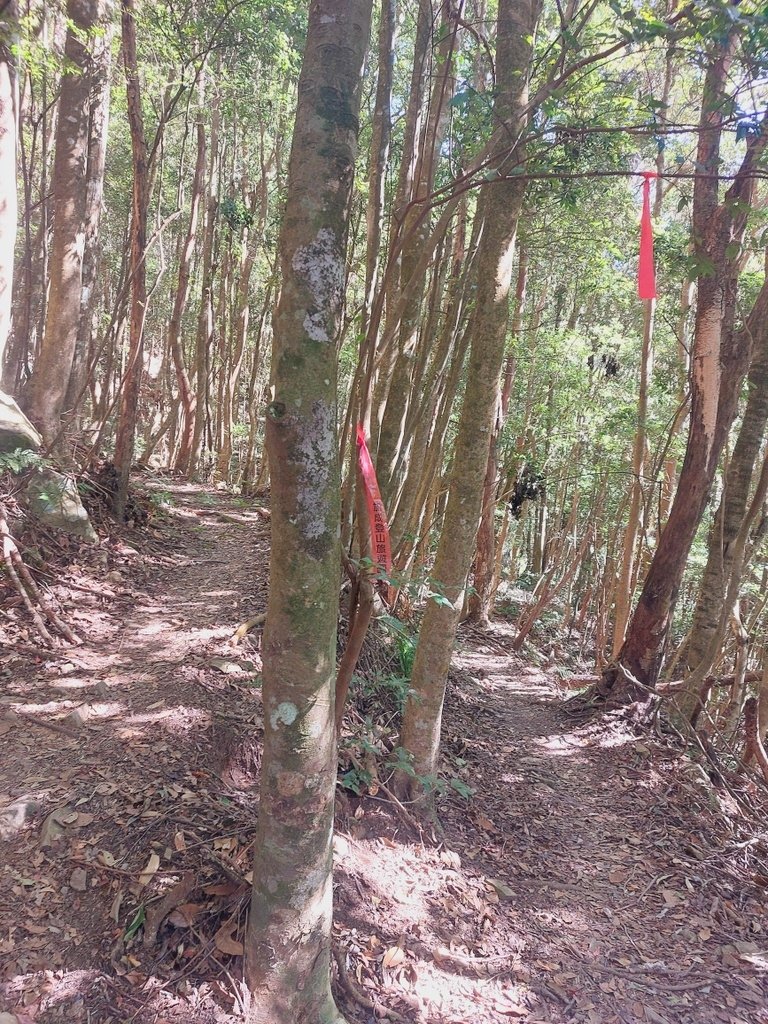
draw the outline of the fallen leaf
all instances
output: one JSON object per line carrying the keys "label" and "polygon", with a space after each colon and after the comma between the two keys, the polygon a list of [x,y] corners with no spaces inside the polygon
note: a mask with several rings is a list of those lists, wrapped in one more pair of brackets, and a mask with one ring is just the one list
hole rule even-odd
{"label": "fallen leaf", "polygon": [[503,896],[505,898],[512,898],[515,896],[515,892],[507,884],[500,880],[491,878],[486,878],[486,884],[492,887],[499,896]]}
{"label": "fallen leaf", "polygon": [[210,661],[211,666],[224,674],[231,675],[239,674],[244,671],[242,666],[238,663],[224,658],[214,657]]}
{"label": "fallen leaf", "polygon": [[405,951],[399,946],[392,946],[385,952],[382,963],[386,967],[395,967],[402,963],[405,959]]}
{"label": "fallen leaf", "polygon": [[64,835],[64,830],[63,819],[74,813],[75,821],[78,814],[68,807],[62,807],[54,810],[46,817],[41,828],[40,847],[43,848],[51,846]]}
{"label": "fallen leaf", "polygon": [[237,891],[239,887],[235,882],[223,882],[221,883],[214,883],[209,885],[203,886],[203,891],[206,895],[223,896],[227,896]]}
{"label": "fallen leaf", "polygon": [[205,905],[197,903],[187,903],[179,906],[168,915],[167,921],[175,927],[188,928],[193,924],[200,911],[204,909]]}
{"label": "fallen leaf", "polygon": [[214,937],[214,941],[217,949],[226,954],[236,956],[242,956],[244,952],[243,944],[232,937],[237,927],[236,922],[227,922],[217,931]]}
{"label": "fallen leaf", "polygon": [[160,864],[160,858],[158,854],[155,853],[151,854],[147,863],[139,878],[139,883],[142,887],[148,885],[159,868]]}
{"label": "fallen leaf", "polygon": [[494,823],[487,817],[481,813],[478,812],[475,816],[476,823],[485,831],[493,833],[497,832],[498,830]]}
{"label": "fallen leaf", "polygon": [[119,889],[114,898],[110,910],[109,917],[119,924],[119,917],[121,906],[123,899],[123,891]]}

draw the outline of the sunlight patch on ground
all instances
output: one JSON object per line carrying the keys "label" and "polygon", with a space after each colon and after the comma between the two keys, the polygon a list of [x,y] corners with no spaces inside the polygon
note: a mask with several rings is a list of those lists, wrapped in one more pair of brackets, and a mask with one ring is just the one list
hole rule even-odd
{"label": "sunlight patch on ground", "polygon": [[573,756],[577,750],[584,749],[593,746],[593,742],[573,737],[571,734],[552,734],[552,735],[534,739],[532,741],[533,745],[540,748],[548,754],[555,756]]}
{"label": "sunlight patch on ground", "polygon": [[67,677],[55,682],[51,687],[57,690],[76,690],[90,688],[94,686],[93,679],[85,679],[78,677]]}
{"label": "sunlight patch on ground", "polygon": [[0,998],[14,1011],[20,1015],[19,1020],[25,1024],[36,1020],[40,1014],[59,1006],[59,1016],[65,1003],[70,1004],[67,1010],[67,1019],[76,1020],[85,1020],[84,991],[90,988],[98,972],[94,970],[73,969],[69,970],[45,971],[33,974],[17,974],[0,987]]}
{"label": "sunlight patch on ground", "polygon": [[17,703],[9,705],[10,709],[26,715],[39,715],[43,716],[50,713],[87,709],[87,716],[89,720],[95,718],[106,719],[115,717],[124,713],[125,705],[120,702],[97,702],[84,705],[80,701],[66,700],[62,701],[53,701],[42,704]]}
{"label": "sunlight patch on ground", "polygon": [[206,710],[191,708],[181,705],[160,709],[156,711],[132,715],[126,718],[124,725],[118,732],[118,736],[122,739],[134,738],[143,731],[141,727],[149,725],[161,725],[169,733],[182,734],[196,728],[209,726],[213,720],[211,714]]}

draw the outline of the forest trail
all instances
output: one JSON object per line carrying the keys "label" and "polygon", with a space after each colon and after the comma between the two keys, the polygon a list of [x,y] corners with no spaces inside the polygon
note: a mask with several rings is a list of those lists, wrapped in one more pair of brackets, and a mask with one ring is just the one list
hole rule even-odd
{"label": "forest trail", "polygon": [[[415,1024],[493,1024],[505,1021],[618,1024],[757,1024],[768,1020],[768,924],[762,905],[768,874],[755,869],[755,851],[742,843],[737,807],[722,790],[717,807],[697,772],[662,745],[636,738],[617,719],[579,720],[567,715],[558,678],[510,654],[514,627],[499,620],[487,634],[462,629],[444,721],[444,771],[476,789],[469,802],[453,792],[439,802],[445,840],[435,844],[414,835],[382,792],[342,798],[337,821],[337,947],[342,968],[339,996],[351,1023],[374,1020],[367,1001]],[[172,483],[161,495],[168,517],[105,550],[108,564],[71,572],[57,589],[70,622],[88,637],[80,648],[36,659],[28,645],[0,653],[4,683],[0,711],[0,821],[5,831],[0,872],[0,1008],[20,1021],[162,1024],[237,1020],[242,1003],[240,942],[247,904],[261,730],[258,636],[237,647],[230,642],[236,626],[266,606],[269,522],[255,504]]]}

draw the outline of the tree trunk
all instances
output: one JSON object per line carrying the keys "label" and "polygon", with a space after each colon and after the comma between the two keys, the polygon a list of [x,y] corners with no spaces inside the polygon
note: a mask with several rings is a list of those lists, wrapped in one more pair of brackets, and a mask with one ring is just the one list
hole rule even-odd
{"label": "tree trunk", "polygon": [[363,314],[362,336],[367,333],[374,296],[378,281],[377,269],[380,252],[382,224],[385,206],[385,184],[391,137],[391,102],[394,67],[394,46],[396,26],[396,0],[381,0],[380,20],[378,36],[378,72],[371,141],[369,171],[369,194],[366,212],[366,253],[365,302]]}
{"label": "tree trunk", "polygon": [[[453,93],[453,60],[462,2],[454,5],[453,0],[442,0],[439,36],[435,62],[436,66],[435,80],[427,110],[427,115],[415,159],[415,171],[408,206],[398,230],[398,237],[404,240],[400,259],[401,290],[410,283],[411,289],[401,315],[397,354],[391,376],[387,400],[383,412],[377,451],[377,469],[383,502],[389,507],[399,492],[403,474],[403,453],[410,445],[405,436],[405,422],[412,394],[414,369],[419,343],[426,345],[432,340],[420,329],[426,269],[420,273],[421,255],[430,224],[422,209],[433,188],[438,154],[442,139],[449,101]],[[417,274],[422,278],[414,288],[413,283]]]}
{"label": "tree trunk", "polygon": [[[404,709],[401,744],[410,753],[416,778],[405,777],[404,787],[412,798],[424,798],[419,778],[436,775],[443,701],[456,630],[464,601],[464,595],[481,507],[483,483],[496,410],[498,381],[501,372],[507,329],[512,265],[518,218],[526,185],[513,178],[499,181],[482,191],[477,215],[483,217],[483,230],[477,260],[477,290],[470,330],[471,345],[466,388],[456,442],[445,520],[438,548],[433,576],[442,589],[441,601],[430,600],[424,613],[412,675],[411,694]],[[525,124],[533,40],[540,9],[540,0],[500,0],[497,33],[497,94],[494,106],[496,121],[506,126],[509,137],[516,139]],[[509,148],[507,139],[506,152],[496,166],[503,177],[505,161],[520,158],[520,147]]]}
{"label": "tree trunk", "polygon": [[687,657],[689,668],[696,669],[707,651],[713,634],[718,630],[733,559],[733,546],[745,512],[751,483],[768,421],[768,282],[762,288],[743,330],[753,339],[754,355],[749,374],[749,393],[742,421],[725,477],[723,494],[710,534],[708,556],[695,609],[688,642]]}
{"label": "tree trunk", "polygon": [[94,41],[94,65],[86,166],[85,230],[78,331],[71,372],[63,408],[64,415],[76,426],[81,422],[84,394],[93,335],[97,333],[98,315],[96,311],[97,282],[101,251],[99,232],[102,212],[108,133],[109,124],[113,27],[110,19],[106,25],[102,35]]}
{"label": "tree trunk", "polygon": [[14,0],[4,6],[0,23],[0,178],[4,183],[4,198],[0,208],[0,374],[3,370],[6,345],[10,329],[15,247],[17,228],[16,159],[18,125],[18,84],[14,43],[18,35],[18,7]]}
{"label": "tree trunk", "polygon": [[116,433],[114,461],[118,477],[117,491],[113,500],[113,510],[118,521],[124,518],[134,446],[140,388],[143,371],[143,340],[147,298],[145,256],[147,239],[148,189],[147,148],[141,104],[141,94],[137,59],[135,9],[134,0],[122,0],[122,46],[126,80],[128,118],[131,137],[133,171],[129,269],[130,291],[129,336],[128,355],[120,401]]}
{"label": "tree trunk", "polygon": [[197,152],[190,204],[190,216],[179,263],[178,280],[174,303],[168,330],[168,341],[173,361],[179,393],[181,417],[181,434],[176,462],[178,466],[187,467],[192,449],[195,415],[195,393],[192,388],[186,365],[181,335],[182,331],[182,319],[189,296],[191,271],[201,202],[203,193],[206,158],[205,126],[200,118],[196,127],[197,142]]}
{"label": "tree trunk", "polygon": [[272,580],[263,640],[265,732],[260,809],[253,876],[254,886],[246,945],[246,980],[252,995],[252,1024],[342,1024],[330,991],[333,814],[337,756],[334,722],[334,694],[339,565],[339,463],[337,429],[337,342],[343,302],[344,253],[356,152],[362,68],[370,30],[372,0],[314,0],[310,7],[307,41],[302,67],[280,247],[282,287],[274,324],[272,399],[267,409],[267,436],[272,484]]}
{"label": "tree trunk", "polygon": [[644,299],[643,334],[637,409],[637,421],[633,443],[630,496],[628,519],[624,537],[623,551],[616,591],[613,648],[613,657],[617,657],[623,643],[630,615],[636,570],[636,551],[638,538],[642,533],[645,503],[645,490],[644,486],[647,439],[648,395],[651,379],[653,355],[653,333],[656,299]]}
{"label": "tree trunk", "polygon": [[[507,416],[515,372],[515,356],[511,350],[507,357],[503,386],[501,390],[498,421],[492,434],[485,479],[480,524],[478,531],[474,562],[473,591],[468,599],[469,619],[483,628],[489,628],[496,563],[495,517],[497,502],[498,442]],[[514,309],[511,327],[513,343],[519,340],[527,281],[528,260],[526,251],[521,246]]]}
{"label": "tree trunk", "polygon": [[219,95],[215,93],[210,134],[209,178],[204,230],[201,277],[202,282],[201,297],[196,336],[195,361],[195,379],[194,425],[191,450],[184,461],[177,459],[176,469],[193,477],[197,473],[204,445],[204,435],[208,413],[210,378],[210,353],[214,332],[213,288],[216,269],[214,255],[216,212],[218,207],[220,102]]}
{"label": "tree trunk", "polygon": [[68,25],[65,48],[65,71],[62,78],[52,180],[53,200],[53,227],[50,267],[49,294],[42,345],[36,361],[25,403],[27,413],[40,431],[47,445],[51,445],[59,434],[61,415],[74,358],[79,326],[82,291],[82,271],[86,229],[87,167],[91,103],[95,67],[92,50],[92,34],[104,17],[104,4],[88,0],[67,0]]}

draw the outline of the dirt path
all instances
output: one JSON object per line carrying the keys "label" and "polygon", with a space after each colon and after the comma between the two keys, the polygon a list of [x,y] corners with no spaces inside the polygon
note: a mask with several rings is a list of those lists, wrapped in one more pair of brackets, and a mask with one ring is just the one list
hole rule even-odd
{"label": "dirt path", "polygon": [[[455,792],[440,801],[445,840],[435,845],[414,835],[381,791],[342,798],[337,829],[337,948],[343,971],[339,994],[351,1022],[373,1020],[366,1002],[419,1024],[481,1024],[513,1020],[536,1022],[750,1024],[767,1021],[768,934],[763,899],[768,876],[755,868],[757,847],[745,847],[735,806],[712,807],[692,765],[685,770],[662,748],[629,735],[619,724],[582,724],[565,716],[557,681],[508,654],[512,629],[500,622],[488,635],[463,634],[445,717],[445,772],[477,790],[469,803]],[[256,508],[188,487],[171,487],[166,525],[105,550],[104,565],[71,576],[80,589],[60,588],[68,616],[88,637],[84,646],[47,660],[0,648],[0,822],[8,837],[0,843],[0,1008],[20,1021],[162,1024],[237,1020],[242,1004],[240,941],[245,920],[261,734],[258,639],[236,648],[229,642],[236,625],[265,607],[269,525]]]}

